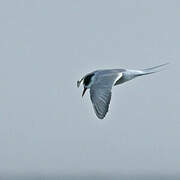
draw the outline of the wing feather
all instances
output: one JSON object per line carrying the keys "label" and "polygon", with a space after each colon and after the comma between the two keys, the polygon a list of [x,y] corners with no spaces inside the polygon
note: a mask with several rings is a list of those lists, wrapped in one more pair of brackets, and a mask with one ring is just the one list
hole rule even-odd
{"label": "wing feather", "polygon": [[117,77],[120,77],[119,74],[115,73],[110,73],[112,74],[100,75],[96,75],[96,77],[94,80],[94,82],[90,89],[90,96],[93,106],[95,113],[99,119],[103,119],[106,115],[108,111],[110,102],[111,100],[111,90],[117,79]]}

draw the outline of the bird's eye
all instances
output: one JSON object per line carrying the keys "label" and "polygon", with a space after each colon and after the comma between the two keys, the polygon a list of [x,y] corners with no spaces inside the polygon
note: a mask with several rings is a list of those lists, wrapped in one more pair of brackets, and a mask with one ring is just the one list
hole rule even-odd
{"label": "bird's eye", "polygon": [[88,86],[91,81],[91,79],[94,75],[95,74],[91,74],[87,75],[84,79],[83,84],[86,86]]}

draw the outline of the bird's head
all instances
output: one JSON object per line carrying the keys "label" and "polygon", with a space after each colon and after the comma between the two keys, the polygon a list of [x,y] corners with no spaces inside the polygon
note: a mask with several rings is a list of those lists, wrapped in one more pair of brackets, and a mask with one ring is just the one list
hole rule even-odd
{"label": "bird's head", "polygon": [[77,81],[77,86],[78,88],[81,84],[82,83],[83,83],[84,89],[82,94],[82,98],[83,97],[87,89],[89,89],[93,83],[94,75],[96,74],[93,73],[89,73],[91,74],[88,74],[82,78],[82,79]]}

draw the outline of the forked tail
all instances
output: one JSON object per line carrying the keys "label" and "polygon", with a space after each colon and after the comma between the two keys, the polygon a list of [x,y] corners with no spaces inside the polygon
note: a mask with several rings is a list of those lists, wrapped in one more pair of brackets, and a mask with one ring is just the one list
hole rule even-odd
{"label": "forked tail", "polygon": [[140,74],[138,75],[141,76],[142,75],[146,75],[158,72],[162,71],[164,69],[158,69],[169,64],[171,63],[165,63],[163,64],[149,68],[145,69],[142,69]]}

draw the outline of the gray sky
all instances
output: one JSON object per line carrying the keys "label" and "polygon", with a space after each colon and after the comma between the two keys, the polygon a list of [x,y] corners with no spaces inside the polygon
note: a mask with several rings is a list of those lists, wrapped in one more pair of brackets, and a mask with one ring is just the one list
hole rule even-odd
{"label": "gray sky", "polygon": [[[43,173],[66,172],[126,172],[132,173],[147,172],[169,173],[180,172],[180,110],[180,93],[179,77],[180,55],[180,23],[180,1],[169,0],[133,1],[49,1],[40,0],[24,1],[0,1],[0,8],[0,134],[0,172],[18,172],[22,173],[31,172]],[[96,69],[109,68],[146,68],[167,62],[171,62],[170,66],[163,72],[134,80],[113,89],[113,94],[109,112],[103,121],[96,119],[89,97],[89,92],[82,100],[81,95],[83,89],[77,89],[75,82],[85,74]]]}

